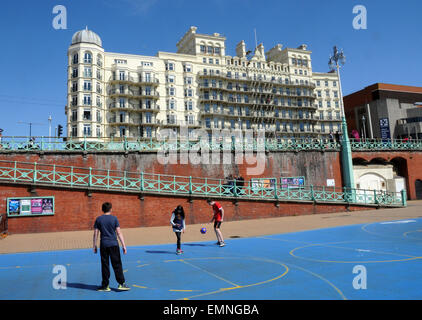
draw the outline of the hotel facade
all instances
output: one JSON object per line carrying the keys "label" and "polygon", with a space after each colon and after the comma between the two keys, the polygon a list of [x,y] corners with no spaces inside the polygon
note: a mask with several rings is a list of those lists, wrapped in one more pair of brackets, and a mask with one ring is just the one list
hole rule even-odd
{"label": "hotel facade", "polygon": [[161,129],[179,130],[182,126],[192,133],[196,129],[202,129],[210,133],[214,130],[265,130],[267,136],[285,139],[316,138],[327,138],[330,132],[341,132],[341,96],[339,80],[336,72],[322,73],[313,72],[311,54],[306,45],[302,45],[297,48],[283,48],[280,43],[265,53],[263,44],[259,44],[253,52],[247,51],[245,42],[241,40],[235,48],[236,56],[230,56],[226,54],[225,37],[217,33],[210,35],[197,33],[197,27],[191,27],[177,44],[177,53],[158,52],[156,56],[148,56],[106,52],[98,35],[87,28],[75,33],[68,51],[68,92],[66,109],[68,137],[101,140],[124,138],[130,140],[156,139]]}

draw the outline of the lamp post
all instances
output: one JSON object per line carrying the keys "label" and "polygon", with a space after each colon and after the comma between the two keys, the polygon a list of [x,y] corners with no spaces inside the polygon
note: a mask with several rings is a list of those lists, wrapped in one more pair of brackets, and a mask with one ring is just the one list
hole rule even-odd
{"label": "lamp post", "polygon": [[363,137],[365,141],[366,139],[366,120],[365,115],[362,115],[362,123]]}
{"label": "lamp post", "polygon": [[331,70],[337,72],[338,79],[339,83],[339,90],[341,114],[342,126],[341,152],[343,180],[344,187],[349,190],[354,187],[353,163],[352,161],[350,140],[348,134],[347,125],[345,115],[343,97],[342,91],[340,71],[340,67],[345,65],[346,58],[342,50],[338,50],[337,46],[334,46],[332,56],[330,56],[328,64]]}

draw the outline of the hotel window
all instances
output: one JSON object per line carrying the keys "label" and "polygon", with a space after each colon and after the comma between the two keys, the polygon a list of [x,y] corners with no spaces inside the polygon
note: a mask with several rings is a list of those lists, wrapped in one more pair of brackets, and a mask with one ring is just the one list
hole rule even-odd
{"label": "hotel window", "polygon": [[333,86],[336,87],[337,87],[337,81],[333,81]]}
{"label": "hotel window", "polygon": [[194,110],[193,109],[193,101],[186,101],[185,104],[185,110],[190,111]]}
{"label": "hotel window", "polygon": [[144,82],[151,82],[151,73],[145,73],[144,78]]}
{"label": "hotel window", "polygon": [[[206,63],[207,59],[206,61],[206,58],[203,58],[203,63]],[[204,74],[206,74],[206,70],[204,70]]]}
{"label": "hotel window", "polygon": [[340,120],[340,112],[337,111],[336,114],[336,119],[339,120]]}
{"label": "hotel window", "polygon": [[145,115],[145,122],[148,123],[152,123],[152,114],[149,112],[148,111]]}
{"label": "hotel window", "polygon": [[328,120],[332,120],[332,112],[328,112]]}
{"label": "hotel window", "polygon": [[78,68],[73,68],[72,73],[72,78],[74,78],[78,77]]}
{"label": "hotel window", "polygon": [[327,101],[327,108],[331,108],[331,101]]}
{"label": "hotel window", "polygon": [[152,129],[153,128],[149,127],[144,128],[146,129],[146,135],[148,138],[152,137]]}
{"label": "hotel window", "polygon": [[72,110],[72,121],[77,121],[77,110]]}
{"label": "hotel window", "polygon": [[171,100],[167,100],[167,104],[168,108],[166,109],[170,110],[174,110],[176,106],[175,100],[173,99],[169,99]]}
{"label": "hotel window", "polygon": [[89,125],[85,124],[83,128],[84,137],[85,136],[86,136],[90,137],[91,135],[91,125]]}
{"label": "hotel window", "polygon": [[97,137],[101,137],[101,128],[102,127],[98,126],[96,128],[96,135]]}
{"label": "hotel window", "polygon": [[84,95],[84,105],[91,105],[91,95]]}
{"label": "hotel window", "polygon": [[119,107],[121,108],[125,108],[125,99],[124,98],[120,98],[119,101]]}
{"label": "hotel window", "polygon": [[91,91],[91,81],[84,81],[84,91]]}
{"label": "hotel window", "polygon": [[338,98],[338,91],[334,91],[333,94],[334,92],[334,97],[337,98]]}
{"label": "hotel window", "polygon": [[219,65],[219,59],[215,59],[215,64]]}
{"label": "hotel window", "polygon": [[317,86],[320,86],[320,80],[317,80],[316,83]]}
{"label": "hotel window", "polygon": [[88,64],[92,63],[92,55],[90,53],[86,52],[84,55],[84,63],[90,63]]}
{"label": "hotel window", "polygon": [[323,105],[322,101],[318,101],[318,105],[320,109],[321,107],[322,109]]}
{"label": "hotel window", "polygon": [[147,86],[146,88],[145,86],[145,95],[146,95],[150,96],[152,92],[151,87]]}
{"label": "hotel window", "polygon": [[235,120],[231,119],[230,122],[231,129],[235,129]]}
{"label": "hotel window", "polygon": [[71,102],[72,106],[77,106],[78,104],[78,98],[75,94],[75,96],[72,96],[72,104]]}
{"label": "hotel window", "polygon": [[206,48],[205,45],[200,45],[200,51],[201,53],[205,53],[206,52]]}
{"label": "hotel window", "polygon": [[174,71],[175,67],[174,63],[166,63],[165,66],[167,71]]}
{"label": "hotel window", "polygon": [[85,67],[84,70],[84,77],[92,77],[92,69],[89,67]]}
{"label": "hotel window", "polygon": [[122,127],[119,127],[120,135],[120,137],[122,137],[126,136],[126,129],[123,125]]}
{"label": "hotel window", "polygon": [[191,89],[185,89],[185,97],[192,97],[193,95],[193,90]]}
{"label": "hotel window", "polygon": [[212,46],[208,46],[207,49],[207,53],[212,54],[214,51]]}
{"label": "hotel window", "polygon": [[328,87],[329,85],[329,84],[328,80],[325,80],[325,86]]}
{"label": "hotel window", "polygon": [[169,83],[174,83],[175,81],[175,76],[171,75],[167,76],[166,77],[166,82]]}
{"label": "hotel window", "polygon": [[193,83],[193,78],[191,77],[185,77],[184,80],[185,80],[185,84],[188,84],[189,85]]}
{"label": "hotel window", "polygon": [[204,104],[204,111],[205,113],[209,113],[210,111],[210,105],[208,104]]}
{"label": "hotel window", "polygon": [[322,120],[324,120],[324,112],[322,111],[320,111],[319,115],[319,119]]}
{"label": "hotel window", "polygon": [[206,118],[205,121],[206,128],[211,128],[211,119],[210,118]]}
{"label": "hotel window", "polygon": [[72,133],[71,131],[72,137],[77,137],[78,135],[77,130],[77,126],[72,126]]}
{"label": "hotel window", "polygon": [[78,86],[77,82],[72,82],[72,92],[76,92],[78,90]]}
{"label": "hotel window", "polygon": [[175,96],[175,88],[171,87],[169,88],[167,88],[167,94],[171,96]]}
{"label": "hotel window", "polygon": [[220,51],[220,47],[215,47],[214,50],[215,55],[216,54],[220,54],[221,50]]}
{"label": "hotel window", "polygon": [[101,122],[102,118],[101,120],[101,115],[100,111],[97,111],[96,114],[96,120],[97,122]]}
{"label": "hotel window", "polygon": [[73,55],[73,64],[77,64],[78,62],[78,54],[77,53]]}
{"label": "hotel window", "polygon": [[87,121],[91,120],[91,111],[89,110],[84,110],[83,115],[83,120],[89,120]]}
{"label": "hotel window", "polygon": [[323,122],[321,125],[321,132],[324,133],[325,133],[325,125]]}
{"label": "hotel window", "polygon": [[339,108],[339,102],[337,101],[335,101],[335,107],[338,108]]}
{"label": "hotel window", "polygon": [[185,64],[183,67],[183,71],[186,72],[192,72],[192,65],[190,64]]}
{"label": "hotel window", "polygon": [[209,58],[209,64],[213,64],[213,59],[211,58]]}
{"label": "hotel window", "polygon": [[123,71],[119,71],[119,80],[123,81],[124,79],[125,81],[125,72]]}

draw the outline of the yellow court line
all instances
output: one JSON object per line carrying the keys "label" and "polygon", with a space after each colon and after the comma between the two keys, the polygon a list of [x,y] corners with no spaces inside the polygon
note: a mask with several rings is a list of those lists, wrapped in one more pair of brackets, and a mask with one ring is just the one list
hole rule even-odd
{"label": "yellow court line", "polygon": [[144,289],[148,289],[148,287],[136,285],[133,285],[133,287],[141,288]]}
{"label": "yellow court line", "polygon": [[196,268],[209,274],[219,279],[235,286],[236,288],[238,285],[230,281],[219,276],[204,269],[190,263],[185,261],[186,260],[179,260],[182,262]]}
{"label": "yellow court line", "polygon": [[[283,277],[289,272],[289,268],[285,265],[281,263],[279,263],[275,261],[268,260],[266,261],[271,262],[279,264],[285,267],[286,269],[284,273],[274,278],[260,282],[252,284],[246,285],[237,285],[233,287],[225,288],[221,288],[218,290],[213,291],[184,298],[182,299],[185,300],[189,300],[189,299],[198,297],[208,295],[214,294],[230,290],[240,289],[255,286],[274,281]],[[252,259],[255,260],[261,260],[259,259]]]}
{"label": "yellow court line", "polygon": [[145,266],[151,265],[149,264],[142,264],[144,265],[135,266],[138,268]]}
{"label": "yellow court line", "polygon": [[190,290],[176,289],[169,289],[169,291],[176,292],[189,292],[198,291],[202,291],[200,290]]}

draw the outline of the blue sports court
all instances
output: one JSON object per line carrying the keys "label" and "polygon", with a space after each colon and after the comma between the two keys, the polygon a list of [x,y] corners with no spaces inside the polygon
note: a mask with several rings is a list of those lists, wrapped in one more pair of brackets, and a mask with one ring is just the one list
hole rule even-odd
{"label": "blue sports court", "polygon": [[[96,288],[101,284],[100,254],[93,254],[92,249],[10,254],[0,255],[0,282],[2,286],[0,299],[94,300],[115,299],[158,300],[195,299],[218,300],[282,300],[286,299],[311,300],[422,299],[422,219],[410,219],[340,227],[302,232],[246,238],[226,239],[227,246],[221,248],[213,242],[182,243],[183,255],[175,255],[175,244],[128,247],[128,255],[122,255],[124,274],[131,291],[117,292],[117,284],[112,270],[110,281],[111,292],[97,292]],[[53,279],[58,275],[52,271],[57,264],[65,267],[67,279],[66,289],[53,289]]]}

